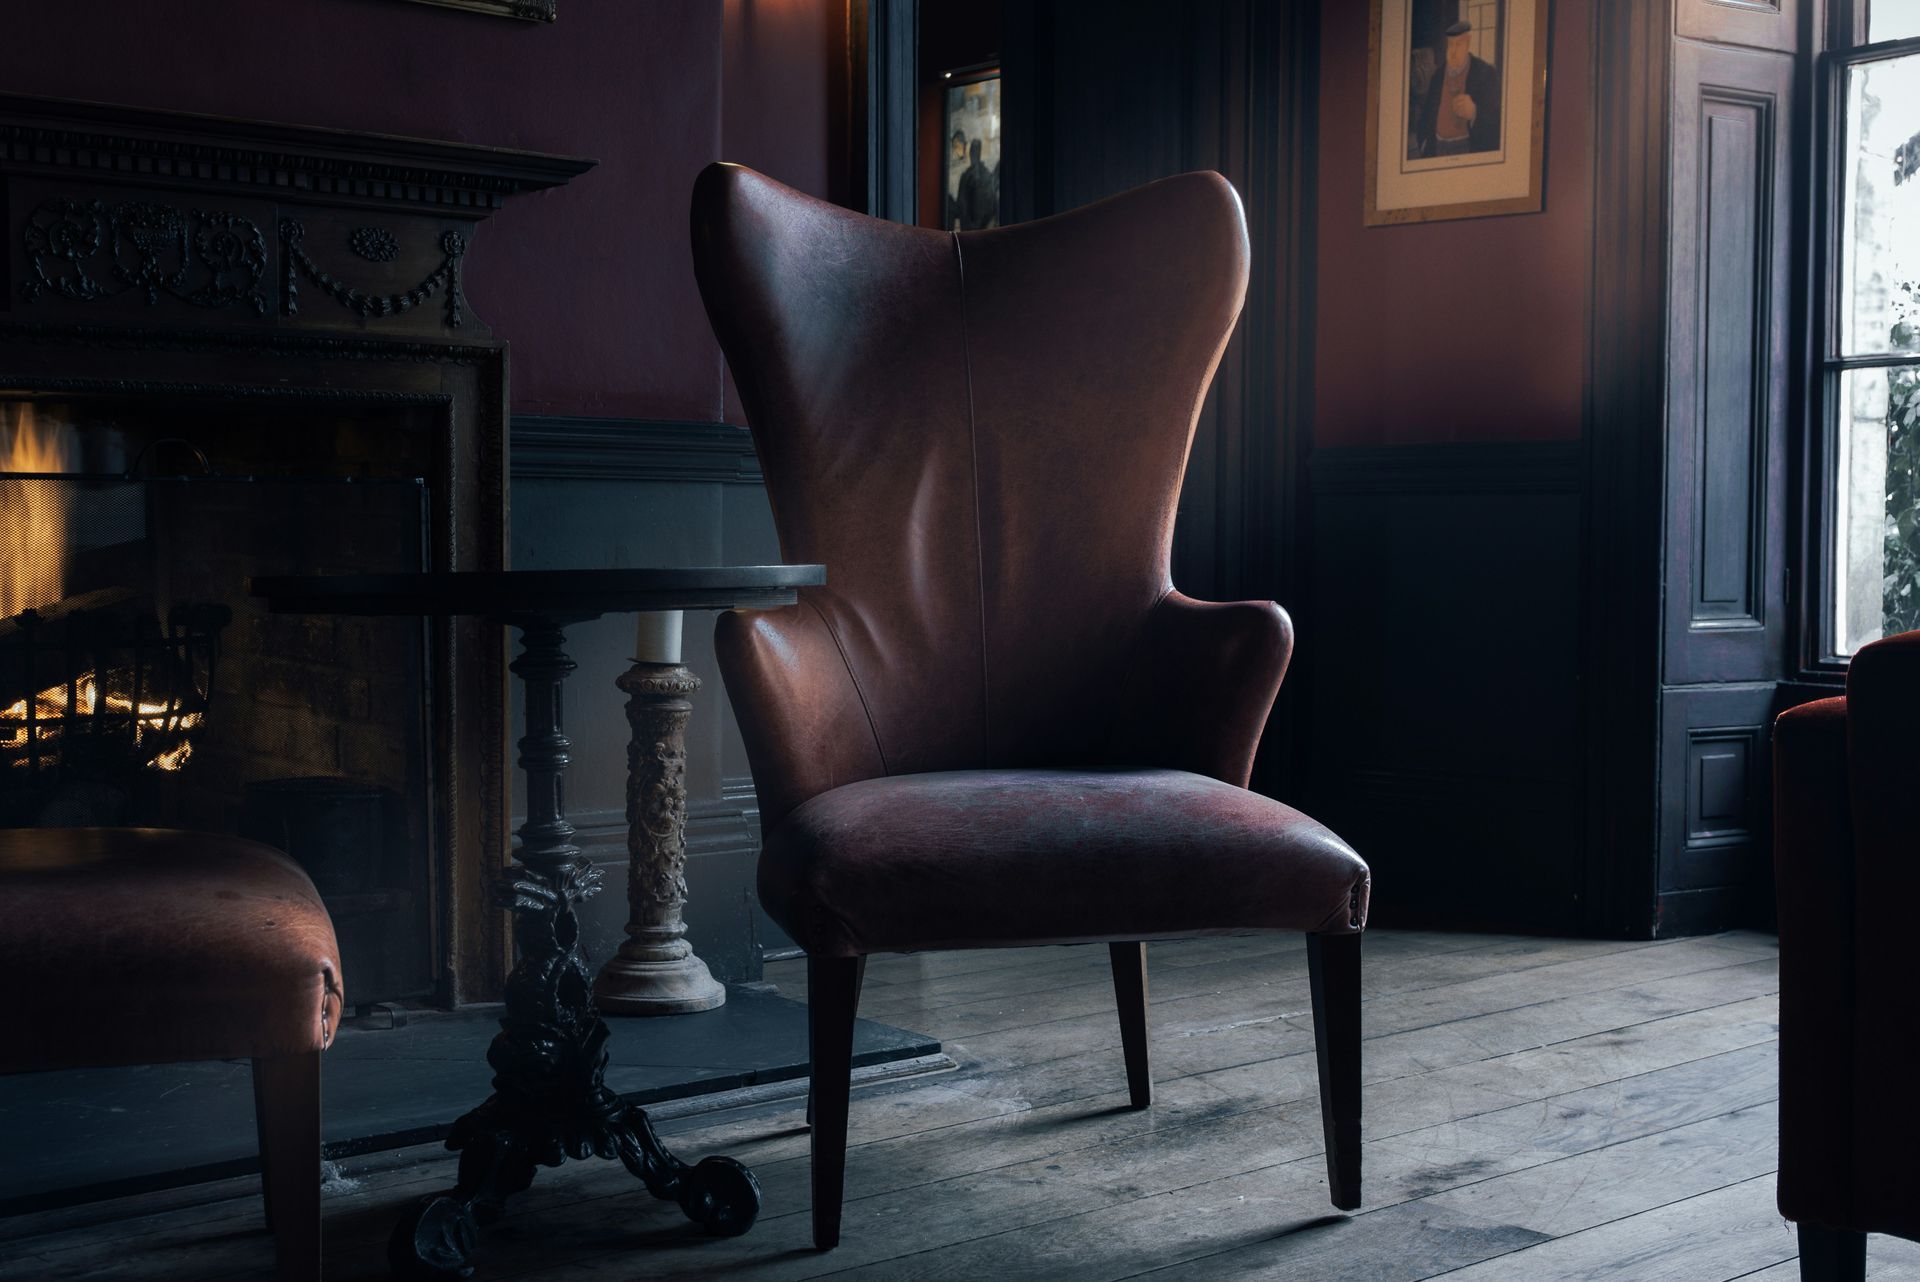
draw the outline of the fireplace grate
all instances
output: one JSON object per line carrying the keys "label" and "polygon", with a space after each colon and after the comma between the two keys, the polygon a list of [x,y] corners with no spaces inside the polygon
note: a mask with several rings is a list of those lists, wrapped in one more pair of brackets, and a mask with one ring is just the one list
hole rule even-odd
{"label": "fireplace grate", "polygon": [[115,479],[13,473],[0,479],[0,823],[116,823],[146,772],[170,773],[184,767],[208,713],[221,633],[233,616],[222,603],[166,600],[156,593],[151,573],[129,574],[131,565],[149,566],[145,507]]}
{"label": "fireplace grate", "polygon": [[0,782],[13,801],[8,810],[29,806],[62,785],[84,780],[108,787],[123,787],[131,774],[145,769],[178,770],[190,756],[192,734],[208,715],[221,630],[232,620],[229,608],[212,602],[174,605],[163,620],[141,611],[142,599],[131,593],[105,591],[68,601],[48,613],[31,607],[0,626]]}

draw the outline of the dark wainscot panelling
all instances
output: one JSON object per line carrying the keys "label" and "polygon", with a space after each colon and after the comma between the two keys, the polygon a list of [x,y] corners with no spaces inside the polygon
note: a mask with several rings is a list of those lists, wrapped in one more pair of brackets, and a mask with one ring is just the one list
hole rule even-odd
{"label": "dark wainscot panelling", "polygon": [[[745,427],[720,423],[515,416],[512,426],[512,556],[516,569],[775,562],[780,557],[750,435]],[[753,886],[759,843],[758,813],[745,755],[713,658],[713,614],[687,615],[683,659],[701,681],[688,734],[688,933],[695,950],[724,982],[758,980],[764,954],[792,946],[759,909]],[[584,850],[604,870],[606,890],[583,911],[583,943],[596,963],[617,948],[626,918],[625,698],[612,683],[629,665],[634,627],[630,615],[578,625],[569,633],[578,668],[565,687],[565,727],[574,744],[567,805]]]}
{"label": "dark wainscot panelling", "polygon": [[[1665,618],[1660,699],[1658,865],[1652,932],[1666,936],[1763,923],[1770,914],[1770,733],[1788,642],[1785,563],[1787,413],[1790,393],[1792,147],[1795,58],[1772,49],[1679,41],[1674,54],[1669,276]],[[1789,30],[1783,13],[1769,21],[1714,28],[1714,37],[1752,46]],[[1681,9],[1696,24],[1727,9],[1690,2]]]}
{"label": "dark wainscot panelling", "polygon": [[1767,747],[1774,710],[1819,692],[1781,687],[1790,632],[1785,589],[1787,448],[1805,396],[1793,369],[1809,350],[1805,296],[1810,271],[1805,182],[1813,101],[1801,69],[1828,7],[1805,0],[1681,0],[1594,6],[1596,119],[1607,123],[1594,134],[1595,222],[1588,408],[1588,728],[1589,922],[1594,931],[1638,937],[1708,931],[1766,922],[1769,904]]}
{"label": "dark wainscot panelling", "polygon": [[694,421],[609,419],[585,417],[515,415],[512,425],[512,467],[515,480],[621,480],[655,482],[731,482],[761,485],[762,474],[748,428],[732,424]]}
{"label": "dark wainscot panelling", "polygon": [[1294,610],[1306,716],[1301,753],[1306,808],[1347,837],[1375,868],[1375,921],[1538,929],[1573,929],[1582,916],[1581,448],[1558,444],[1433,445],[1318,450],[1310,458],[1309,590]]}
{"label": "dark wainscot panelling", "polygon": [[1722,929],[1730,924],[1763,925],[1769,915],[1771,722],[1783,705],[1774,682],[1671,688],[1662,693],[1660,848],[1661,867],[1654,933],[1678,936]]}
{"label": "dark wainscot panelling", "polygon": [[1666,684],[1770,679],[1781,670],[1785,630],[1783,546],[1788,349],[1789,243],[1775,231],[1788,223],[1789,136],[1783,125],[1790,107],[1793,62],[1784,55],[1684,44],[1675,61],[1675,87],[1681,120],[1673,141],[1675,215],[1670,260]]}

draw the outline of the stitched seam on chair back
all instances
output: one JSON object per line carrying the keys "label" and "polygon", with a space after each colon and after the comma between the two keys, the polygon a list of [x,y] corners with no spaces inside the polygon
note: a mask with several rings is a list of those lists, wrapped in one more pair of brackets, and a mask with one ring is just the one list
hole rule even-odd
{"label": "stitched seam on chair back", "polygon": [[991,742],[991,705],[988,675],[988,629],[986,605],[984,539],[981,515],[981,499],[977,421],[976,417],[964,257],[959,235],[956,231],[951,234],[959,285],[960,325],[967,394],[967,412],[972,470],[973,512],[975,521],[976,571],[980,610],[980,664],[982,707],[981,744],[983,760],[989,755]]}
{"label": "stitched seam on chair back", "polygon": [[883,774],[891,774],[884,749],[866,693],[837,630],[832,621],[820,607],[802,593],[800,599],[808,605],[821,620],[838,652],[867,719]]}

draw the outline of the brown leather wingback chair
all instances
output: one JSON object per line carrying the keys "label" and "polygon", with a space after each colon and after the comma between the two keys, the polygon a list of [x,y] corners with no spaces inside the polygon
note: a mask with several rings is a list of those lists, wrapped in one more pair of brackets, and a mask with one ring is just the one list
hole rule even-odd
{"label": "brown leather wingback chair", "polygon": [[1845,695],[1799,706],[1780,715],[1775,732],[1776,869],[1781,978],[1779,1210],[1799,1226],[1803,1279],[1859,1282],[1865,1275],[1865,1235],[1875,1231],[1920,1241],[1920,1118],[1913,1106],[1920,1051],[1920,965],[1915,962],[1912,916],[1920,895],[1920,631],[1864,646],[1851,661]]}
{"label": "brown leather wingback chair", "polygon": [[742,167],[713,165],[696,182],[692,220],[696,275],[753,431],[784,556],[826,565],[827,583],[786,609],[721,616],[718,660],[745,737],[762,812],[761,902],[807,953],[813,1086],[813,1228],[819,1248],[839,1241],[852,1030],[864,957],[874,952],[1109,941],[1132,1103],[1147,1106],[1145,939],[1274,929],[1308,931],[1332,1202],[1359,1205],[1359,942],[1370,890],[1367,865],[1335,835],[1305,815],[1246,789],[1254,754],[1291,652],[1290,621],[1273,602],[1200,603],[1173,591],[1168,564],[1178,491],[1199,408],[1245,296],[1249,249],[1238,197],[1217,174],[1184,174],[1053,219],[983,232],[947,233],[877,221],[810,198]]}

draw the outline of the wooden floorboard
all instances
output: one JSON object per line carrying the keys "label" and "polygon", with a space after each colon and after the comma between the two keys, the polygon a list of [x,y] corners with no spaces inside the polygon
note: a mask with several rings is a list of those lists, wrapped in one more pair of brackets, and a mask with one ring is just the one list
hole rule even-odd
{"label": "wooden floorboard", "polygon": [[[1202,939],[1149,946],[1154,1108],[1128,1110],[1105,948],[1050,948],[875,958],[861,1012],[941,1037],[958,1071],[855,1090],[843,1245],[827,1255],[809,1249],[807,1133],[796,1101],[667,1122],[661,1130],[684,1158],[725,1151],[754,1166],[766,1193],[762,1221],[742,1239],[706,1240],[609,1162],[547,1170],[485,1237],[480,1279],[741,1278],[1188,1280],[1261,1277],[1483,1281],[1585,1279],[1781,1282],[1797,1276],[1793,1233],[1772,1208],[1776,1094],[1777,965],[1772,939],[1750,933],[1656,943],[1377,931],[1368,940],[1365,977],[1366,1204],[1351,1216],[1332,1213],[1326,1195],[1304,951],[1298,938]],[[0,1222],[0,1279],[235,1279],[270,1276],[271,1251],[250,1181],[237,1181]],[[330,1278],[384,1277],[383,1240],[400,1206],[451,1181],[451,1161],[427,1150],[351,1165],[325,1201]],[[1920,1245],[1873,1238],[1869,1278],[1920,1282]],[[804,995],[803,963],[769,967],[782,991]]]}

